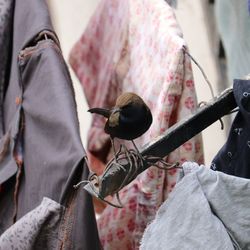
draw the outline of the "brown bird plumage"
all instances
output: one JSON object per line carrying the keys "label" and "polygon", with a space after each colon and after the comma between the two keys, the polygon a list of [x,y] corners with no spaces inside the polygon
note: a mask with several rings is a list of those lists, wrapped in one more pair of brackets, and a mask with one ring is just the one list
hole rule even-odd
{"label": "brown bird plumage", "polygon": [[128,140],[133,140],[145,133],[149,128],[152,122],[152,115],[150,110],[143,100],[137,95],[134,93],[128,92],[121,95],[117,98],[116,103],[114,107],[110,109],[100,108],[93,108],[88,110],[89,112],[98,114],[108,118],[104,128],[105,132],[111,136],[111,138],[118,138]]}
{"label": "brown bird plumage", "polygon": [[[106,133],[110,135],[112,145],[114,152],[115,159],[118,164],[114,165],[123,169],[123,166],[121,162],[119,162],[119,157],[121,154],[124,160],[124,155],[128,158],[127,165],[129,169],[125,178],[119,187],[123,187],[128,180],[132,180],[137,172],[139,167],[146,162],[146,164],[149,164],[166,170],[178,166],[177,164],[169,164],[165,162],[162,158],[154,156],[142,156],[136,146],[133,140],[141,136],[148,130],[151,125],[153,120],[151,112],[149,108],[145,103],[142,98],[134,93],[128,92],[121,95],[117,98],[115,106],[109,109],[101,108],[92,108],[88,110],[89,112],[101,115],[107,118],[104,129]],[[118,152],[116,153],[114,145],[114,138],[118,138],[126,140],[131,140],[136,150],[129,150],[123,145]],[[118,192],[116,193],[119,206],[106,201],[110,204],[116,207],[122,207]],[[113,167],[113,164],[108,164],[105,171],[108,171],[108,169]],[[94,176],[98,183],[98,178],[96,174],[93,174],[90,179]],[[122,154],[121,148],[124,150],[125,154]],[[158,160],[161,164],[156,164]],[[134,162],[138,159],[138,163]]]}

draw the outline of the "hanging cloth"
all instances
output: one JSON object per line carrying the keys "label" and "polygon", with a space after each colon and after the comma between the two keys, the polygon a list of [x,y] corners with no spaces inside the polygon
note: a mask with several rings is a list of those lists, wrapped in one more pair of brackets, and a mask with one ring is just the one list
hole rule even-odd
{"label": "hanging cloth", "polygon": [[146,250],[157,249],[161,250],[168,249],[202,249],[206,250],[237,249],[250,249],[250,229],[249,225],[250,221],[250,216],[249,212],[250,206],[250,180],[232,176],[217,171],[213,171],[205,167],[193,162],[187,162],[183,164],[183,171],[181,172],[180,179],[167,201],[165,201],[158,211],[154,221],[148,226],[144,233],[140,250]]}
{"label": "hanging cloth", "polygon": [[[89,173],[86,160],[86,155],[81,142],[73,89],[71,79],[60,49],[60,45],[52,27],[46,1],[16,0],[11,18],[13,25],[11,31],[13,38],[9,53],[11,57],[9,61],[10,74],[3,102],[3,115],[1,122],[5,125],[0,140],[0,183],[1,187],[0,196],[0,235],[25,215],[40,205],[45,197],[66,208],[57,225],[57,242],[60,249],[100,249],[96,222],[91,197],[85,192],[73,189],[73,185],[82,179],[87,179]],[[48,234],[54,234],[49,229]],[[46,245],[43,249],[47,249]]]}
{"label": "hanging cloth", "polygon": [[[90,107],[111,107],[120,93],[130,91],[140,95],[150,108],[153,115],[153,122],[149,130],[141,137],[135,141],[139,148],[162,133],[176,122],[190,114],[194,113],[197,107],[196,97],[190,60],[182,50],[186,45],[172,9],[165,1],[145,0],[122,1],[114,0],[106,0],[100,2],[83,35],[73,48],[70,54],[70,64],[78,77],[83,87],[86,98]],[[158,208],[167,197],[175,185],[177,170],[165,171],[154,168],[150,168],[137,177],[134,181],[122,190],[120,194],[124,206],[121,210],[113,207],[107,207],[101,215],[98,221],[99,234],[104,249],[138,249],[140,240],[146,225],[153,219]],[[94,172],[101,172],[99,164],[95,166],[95,162],[100,162],[104,165],[110,157],[109,137],[103,131],[105,120],[99,116],[94,115],[88,135],[88,150],[91,154],[90,166]],[[170,163],[178,161],[183,162],[191,159],[203,163],[202,141],[200,136],[196,136],[168,156],[166,160]],[[129,143],[123,142],[129,147]]]}
{"label": "hanging cloth", "polygon": [[250,125],[250,119],[249,115],[250,109],[250,80],[238,79],[234,79],[233,91],[236,102],[239,108],[239,111],[233,121],[229,134],[228,138],[226,142],[216,155],[213,160],[211,164],[211,169],[223,172],[227,174],[234,175],[240,177],[246,178],[250,179],[250,170],[249,166],[250,162],[249,156],[250,152],[250,135],[249,131]]}

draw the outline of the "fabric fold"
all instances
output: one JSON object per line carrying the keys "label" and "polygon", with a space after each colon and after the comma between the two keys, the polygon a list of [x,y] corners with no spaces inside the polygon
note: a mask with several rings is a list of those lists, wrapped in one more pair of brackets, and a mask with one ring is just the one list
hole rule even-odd
{"label": "fabric fold", "polygon": [[250,249],[250,240],[249,238],[250,232],[249,226],[250,220],[249,212],[250,204],[249,192],[250,190],[250,180],[232,176],[217,171],[213,171],[205,167],[192,162],[187,162],[183,164],[183,176],[170,195],[168,200],[164,202],[158,211],[155,219],[146,229],[143,236],[140,249],[142,250],[151,249],[166,249],[166,245],[170,249]]}

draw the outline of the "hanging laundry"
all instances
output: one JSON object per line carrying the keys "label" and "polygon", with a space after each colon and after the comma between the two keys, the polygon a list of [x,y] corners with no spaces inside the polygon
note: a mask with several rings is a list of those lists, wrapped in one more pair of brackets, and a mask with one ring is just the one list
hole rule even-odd
{"label": "hanging laundry", "polygon": [[249,122],[250,100],[250,80],[245,80],[235,79],[234,82],[233,89],[236,102],[239,108],[239,111],[236,116],[232,124],[230,132],[227,141],[217,154],[213,160],[211,164],[211,169],[221,171],[228,174],[246,178],[250,178],[250,170],[249,166],[250,162],[249,156],[250,150],[250,135],[249,130],[250,126]]}
{"label": "hanging laundry", "polygon": [[58,245],[58,232],[60,221],[62,217],[65,208],[58,203],[48,198],[44,198],[39,206],[34,209],[25,215],[12,226],[5,231],[0,237],[0,250],[13,249],[23,249],[28,250],[37,249],[35,250],[44,249],[56,249]]}
{"label": "hanging laundry", "polygon": [[176,0],[164,0],[172,7],[177,7],[177,5],[178,1]]}
{"label": "hanging laundry", "polygon": [[10,0],[8,1],[4,0],[0,0],[0,16],[1,14],[0,23],[0,52],[1,50],[0,57],[0,111],[0,136],[2,136],[3,130],[3,102],[5,91],[7,86],[6,85],[8,81],[8,77],[10,72],[10,68],[9,63],[10,65],[11,49],[11,37],[12,31],[11,33],[13,18],[14,4],[14,0]]}
{"label": "hanging laundry", "polygon": [[[169,127],[186,116],[195,112],[197,104],[190,59],[182,50],[186,45],[172,9],[165,1],[143,0],[124,1],[112,0],[101,1],[85,32],[71,51],[69,60],[72,67],[82,84],[86,98],[90,107],[101,107],[108,108],[114,106],[117,96],[124,92],[133,92],[139,95],[149,107],[153,116],[153,122],[149,130],[141,137],[134,141],[139,148],[162,133]],[[168,172],[154,168],[150,168],[139,176],[119,193],[124,207],[120,209],[108,206],[101,215],[98,221],[99,234],[104,249],[138,249],[143,232],[147,224],[152,221],[158,208],[166,198],[175,185],[177,170],[172,170]],[[103,167],[110,158],[110,140],[103,130],[105,120],[94,115],[88,135],[88,150],[90,154],[90,166],[94,172],[101,172],[96,162],[102,162]],[[196,136],[168,156],[166,160],[170,163],[181,162],[188,160],[203,161],[202,141],[200,136]]]}
{"label": "hanging laundry", "polygon": [[[112,107],[115,103],[116,99],[122,90],[122,80],[127,72],[128,66],[126,48],[123,48],[126,41],[127,31],[127,24],[129,12],[129,6],[128,1],[118,2],[120,1],[101,1],[94,16],[80,40],[74,47],[70,55],[70,63],[72,67],[82,84],[86,98],[90,108],[97,107],[101,107],[105,108]],[[105,121],[103,118],[97,115],[93,115],[93,120],[88,135],[88,148],[89,152],[104,163],[108,162],[108,156],[110,149],[110,140],[108,135],[104,133],[103,129]],[[116,75],[116,68],[121,56],[126,57],[126,59],[119,68],[120,72]],[[93,163],[89,166],[97,173],[101,169],[95,168]],[[92,158],[90,156],[90,163]]]}
{"label": "hanging laundry", "polygon": [[210,170],[193,162],[187,162],[183,164],[183,170],[180,175],[181,177],[174,190],[170,195],[168,200],[164,202],[158,211],[155,219],[146,229],[142,239],[141,250],[160,249],[158,250],[169,249],[203,249],[207,250],[236,249],[250,249],[250,226],[249,228],[250,218],[249,212],[250,206],[250,199],[249,195],[250,189],[250,182],[249,180],[228,175],[217,171]]}
{"label": "hanging laundry", "polygon": [[[13,45],[9,47],[9,63],[7,67],[9,74],[5,81],[6,90],[2,104],[4,116],[0,122],[4,125],[1,131],[0,150],[0,235],[5,234],[6,230],[12,226],[16,228],[20,224],[19,219],[37,207],[42,201],[46,197],[63,207],[63,212],[56,226],[56,235],[53,228],[46,230],[46,234],[55,236],[53,240],[59,249],[100,249],[97,227],[91,197],[86,193],[72,188],[80,179],[87,179],[89,173],[86,161],[86,155],[81,142],[73,90],[69,73],[62,55],[58,41],[52,27],[46,1],[16,0],[13,7],[14,11],[10,17],[12,25],[11,32]],[[40,241],[40,235],[33,231],[25,231],[29,229],[22,226],[22,232],[11,240],[16,249],[20,234],[33,236],[34,242]],[[0,249],[8,249],[5,244],[2,237],[0,243]],[[49,249],[45,246],[39,245],[43,249]]]}
{"label": "hanging laundry", "polygon": [[215,15],[219,33],[224,47],[227,60],[228,79],[240,78],[248,74],[249,74],[250,54],[250,46],[249,42],[250,36],[250,32],[249,28],[250,24],[250,18],[248,10],[249,2],[248,0],[242,0],[238,1],[232,0],[215,0]]}

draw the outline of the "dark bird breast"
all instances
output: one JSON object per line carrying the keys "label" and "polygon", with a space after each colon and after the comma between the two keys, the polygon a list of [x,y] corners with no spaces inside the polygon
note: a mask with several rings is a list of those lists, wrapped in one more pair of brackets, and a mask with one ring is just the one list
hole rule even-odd
{"label": "dark bird breast", "polygon": [[150,111],[146,105],[140,105],[137,103],[135,103],[121,109],[122,110],[118,113],[111,114],[111,115],[105,126],[105,132],[114,138],[116,137],[121,139],[130,140],[137,139],[135,138],[139,137],[146,132],[149,128],[152,122],[152,115]]}

